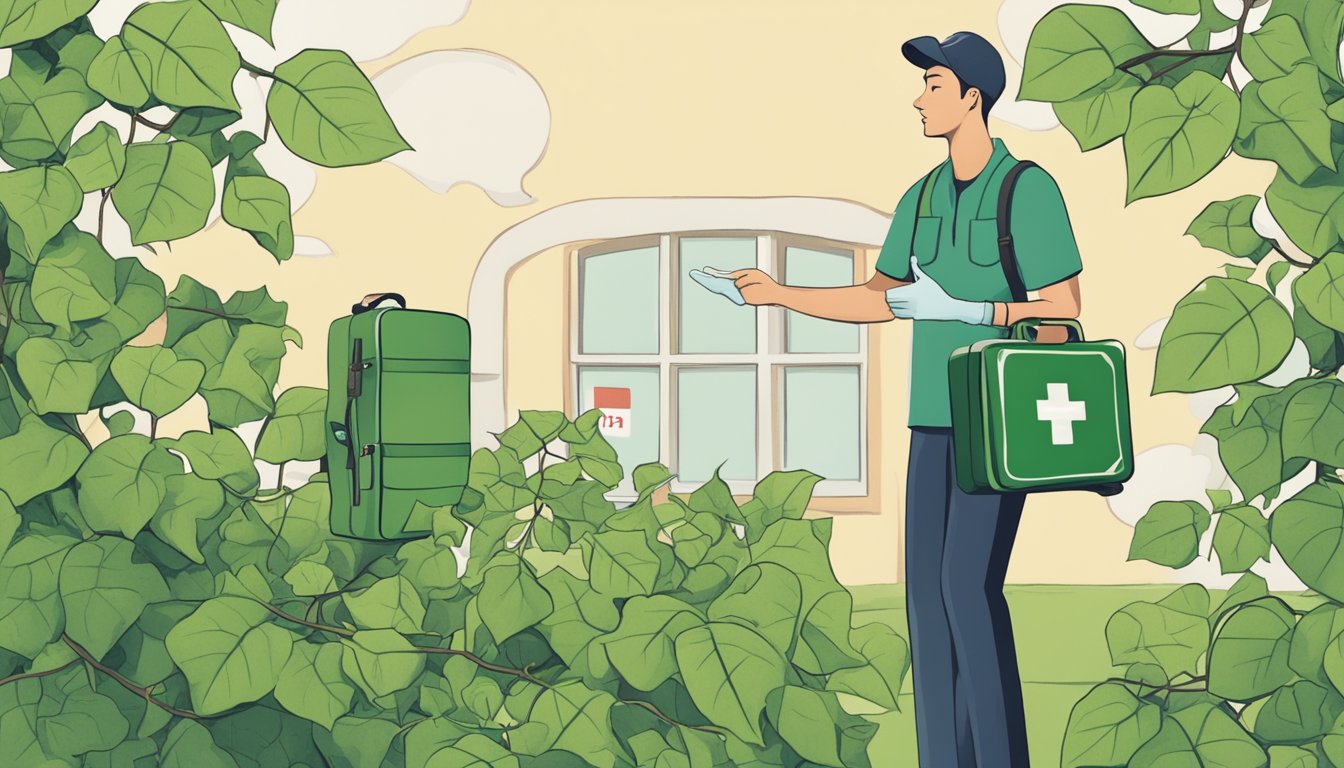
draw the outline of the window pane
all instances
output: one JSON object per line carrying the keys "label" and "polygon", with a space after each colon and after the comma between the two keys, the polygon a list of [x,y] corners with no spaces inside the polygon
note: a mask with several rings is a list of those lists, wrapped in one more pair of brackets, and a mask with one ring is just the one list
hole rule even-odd
{"label": "window pane", "polygon": [[624,423],[619,423],[619,431],[628,432],[625,436],[611,434],[618,425],[614,420],[610,428],[602,428],[604,436],[616,451],[620,463],[624,470],[624,478],[617,488],[620,493],[633,493],[632,472],[641,463],[659,461],[660,417],[659,371],[657,367],[630,367],[581,366],[579,370],[580,410],[572,418],[595,406],[594,390],[603,387],[601,394],[604,398],[622,398],[622,390],[628,390],[629,414],[603,405],[603,413],[620,416]]}
{"label": "window pane", "polygon": [[728,270],[756,267],[756,238],[699,237],[680,239],[679,278],[680,309],[679,314],[679,351],[685,353],[750,353],[756,351],[756,309],[749,305],[740,306],[696,283],[689,275],[690,270],[707,266]]}
{"label": "window pane", "polygon": [[658,246],[642,248],[585,257],[581,259],[581,320],[580,351],[585,354],[610,353],[658,353],[658,313],[659,307]]}
{"label": "window pane", "polygon": [[[787,285],[819,287],[848,286],[854,284],[853,253],[839,254],[797,247],[788,247],[785,251],[784,276]],[[859,327],[855,324],[817,318],[797,312],[787,312],[787,352],[821,352],[858,353],[859,339]]]}
{"label": "window pane", "polygon": [[714,470],[722,462],[727,461],[720,473],[721,479],[756,480],[756,374],[754,366],[683,366],[677,368],[677,462],[674,470],[682,482],[701,483],[711,478]]}
{"label": "window pane", "polygon": [[815,367],[811,366],[791,366],[784,369],[784,436],[783,457],[785,470],[807,469],[829,479],[860,480],[860,447],[859,368],[854,366]]}

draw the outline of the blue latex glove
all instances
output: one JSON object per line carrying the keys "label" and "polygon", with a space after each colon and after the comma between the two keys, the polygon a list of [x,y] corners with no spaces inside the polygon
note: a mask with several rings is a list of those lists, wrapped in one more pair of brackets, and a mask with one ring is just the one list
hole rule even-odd
{"label": "blue latex glove", "polygon": [[726,276],[732,273],[706,266],[702,269],[692,269],[689,273],[692,279],[710,291],[724,296],[739,306],[745,305],[745,301],[733,278]]}
{"label": "blue latex glove", "polygon": [[920,270],[916,257],[911,257],[911,268],[914,279],[912,283],[886,290],[886,299],[889,307],[895,317],[900,318],[924,320],[953,320],[975,325],[987,325],[992,323],[993,309],[992,303],[984,301],[968,301],[952,297],[935,281]]}

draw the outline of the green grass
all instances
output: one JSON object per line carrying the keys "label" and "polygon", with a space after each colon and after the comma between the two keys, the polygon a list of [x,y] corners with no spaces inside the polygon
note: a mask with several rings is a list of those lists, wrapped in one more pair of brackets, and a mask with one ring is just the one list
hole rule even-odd
{"label": "green grass", "polygon": [[[1120,671],[1111,665],[1105,639],[1105,624],[1115,611],[1136,600],[1155,601],[1171,592],[1178,584],[1120,586],[1008,585],[1005,590],[1011,613],[1022,681],[1032,765],[1049,768],[1059,765],[1064,728],[1073,705],[1095,684]],[[900,699],[901,711],[868,717],[881,725],[868,750],[874,768],[915,768],[917,761],[911,676],[907,675]],[[903,584],[851,586],[855,601],[854,625],[880,621],[896,629],[903,637],[908,636]],[[1280,594],[1296,607],[1308,607],[1318,601],[1309,595]],[[1215,605],[1222,596],[1222,590],[1210,590]]]}

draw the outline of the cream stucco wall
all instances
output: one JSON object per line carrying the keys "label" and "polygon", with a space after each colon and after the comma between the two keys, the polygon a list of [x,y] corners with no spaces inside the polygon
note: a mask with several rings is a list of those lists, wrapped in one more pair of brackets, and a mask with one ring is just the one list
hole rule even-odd
{"label": "cream stucco wall", "polygon": [[[390,57],[364,65],[370,76],[411,55],[439,49],[481,49],[515,61],[542,86],[551,114],[545,154],[522,182],[533,202],[504,208],[473,185],[460,184],[438,195],[393,165],[319,171],[316,191],[295,219],[296,231],[323,238],[335,255],[277,264],[247,237],[221,222],[146,261],[171,287],[184,271],[225,292],[264,285],[290,305],[290,322],[302,331],[306,345],[287,356],[280,385],[324,384],[326,325],[369,290],[399,290],[417,306],[464,313],[477,261],[499,233],[565,202],[598,198],[803,196],[846,199],[888,213],[907,186],[947,155],[944,140],[924,138],[911,103],[921,90],[920,71],[899,56],[900,40],[970,28],[998,44],[997,2],[890,3],[870,0],[635,3],[612,0],[491,0],[473,3],[460,23],[423,32]],[[1234,158],[1191,189],[1124,207],[1123,153],[1119,142],[1084,155],[1064,129],[1032,132],[991,117],[990,129],[1017,157],[1033,159],[1049,171],[1063,190],[1084,259],[1082,321],[1090,337],[1119,339],[1128,345],[1135,448],[1192,441],[1199,424],[1182,395],[1149,396],[1155,353],[1134,348],[1131,342],[1222,260],[1181,233],[1209,200],[1263,191],[1273,166]],[[1170,580],[1171,570],[1125,560],[1131,532],[1095,494],[1055,493],[1030,498],[1008,574],[1011,582],[1120,583]],[[909,324],[896,322],[875,326],[881,371],[880,420],[882,491],[870,513],[837,513],[832,556],[839,578],[851,584],[899,580],[903,521]],[[515,269],[507,292],[506,408],[511,416],[519,408],[561,408],[567,354],[563,296],[565,248],[553,246]]]}

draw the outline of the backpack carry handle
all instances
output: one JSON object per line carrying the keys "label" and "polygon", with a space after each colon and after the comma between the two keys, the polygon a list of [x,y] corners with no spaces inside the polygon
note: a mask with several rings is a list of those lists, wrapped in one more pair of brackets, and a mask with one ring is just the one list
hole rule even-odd
{"label": "backpack carry handle", "polygon": [[352,314],[358,314],[373,309],[380,303],[386,300],[395,300],[403,308],[407,307],[406,301],[401,294],[393,292],[375,293],[366,295],[361,301],[352,306]]}

